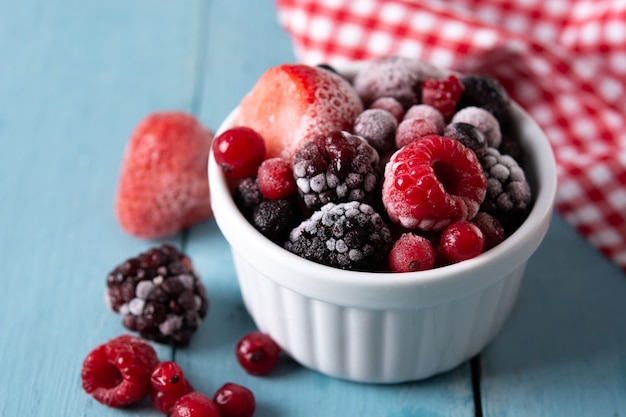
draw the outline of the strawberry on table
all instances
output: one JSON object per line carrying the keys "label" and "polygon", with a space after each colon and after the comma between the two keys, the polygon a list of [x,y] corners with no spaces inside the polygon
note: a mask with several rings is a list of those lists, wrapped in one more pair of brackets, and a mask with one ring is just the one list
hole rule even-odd
{"label": "strawberry on table", "polygon": [[249,127],[255,130],[265,139],[267,158],[282,157],[289,160],[301,143],[318,135],[324,135],[336,130],[350,130],[357,115],[363,111],[363,105],[359,97],[348,81],[335,73],[326,69],[298,64],[285,64],[269,69],[260,77],[253,88],[242,101],[235,124]]}
{"label": "strawberry on table", "polygon": [[213,134],[191,115],[180,112],[160,112],[149,115],[137,126],[128,143],[122,166],[115,206],[115,212],[120,224],[125,231],[140,238],[155,239],[174,234],[211,216],[210,198],[207,174],[207,162]]}

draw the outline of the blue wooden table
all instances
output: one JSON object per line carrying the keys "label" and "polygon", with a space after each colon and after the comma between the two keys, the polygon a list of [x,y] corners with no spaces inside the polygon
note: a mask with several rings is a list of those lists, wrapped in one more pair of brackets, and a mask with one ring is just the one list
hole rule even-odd
{"label": "blue wooden table", "polygon": [[[289,38],[279,27],[271,0],[107,0],[34,0],[16,1],[0,0],[0,363],[0,416],[160,416],[147,401],[124,411],[110,409],[92,400],[81,390],[80,369],[85,355],[94,347],[124,332],[120,319],[104,306],[105,275],[117,264],[157,243],[132,238],[120,229],[112,212],[122,153],[131,132],[141,119],[155,110],[180,110],[193,113],[213,131],[267,67],[294,60]],[[233,352],[237,339],[255,327],[243,306],[227,245],[212,219],[169,240],[190,254],[209,292],[211,307],[208,318],[187,349],[174,349],[156,345],[160,358],[179,362],[196,388],[210,395],[227,380],[249,386],[258,398],[257,416],[608,416],[626,416],[626,276],[599,254],[556,214],[545,241],[530,261],[516,306],[501,332],[479,357],[448,373],[419,382],[388,386],[354,384],[325,377],[285,359],[270,377],[249,377],[236,363]]]}

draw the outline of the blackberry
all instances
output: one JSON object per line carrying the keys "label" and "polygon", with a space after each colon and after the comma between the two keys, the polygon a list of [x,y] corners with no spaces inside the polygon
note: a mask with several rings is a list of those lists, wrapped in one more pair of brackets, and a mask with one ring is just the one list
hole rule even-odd
{"label": "blackberry", "polygon": [[267,238],[274,242],[282,245],[288,237],[291,230],[302,221],[303,216],[296,204],[289,200],[285,199],[278,199],[274,200],[266,200],[260,203],[255,209],[252,218],[252,223],[256,229],[260,231]]}
{"label": "blackberry", "polygon": [[285,245],[286,249],[308,260],[333,267],[349,270],[370,271],[379,269],[383,266],[386,259],[391,240],[391,233],[381,216],[368,204],[355,201],[337,204],[328,203],[294,229]]}
{"label": "blackberry", "polygon": [[128,330],[137,332],[144,338],[160,343],[184,346],[188,344],[192,335],[199,327],[207,313],[209,304],[207,299],[205,287],[194,270],[190,258],[169,244],[162,244],[123,262],[110,272],[107,277],[107,289],[105,295],[106,302],[113,311],[122,314],[122,323]]}
{"label": "blackberry", "polygon": [[503,131],[510,132],[515,130],[513,124],[511,113],[511,105],[509,97],[506,91],[497,79],[489,76],[478,74],[469,74],[461,77],[461,81],[464,87],[464,90],[456,107],[457,111],[466,107],[474,106],[484,108],[496,117]]}
{"label": "blackberry", "polygon": [[482,166],[487,179],[487,191],[485,199],[481,206],[481,210],[491,214],[499,220],[504,227],[509,229],[517,227],[526,217],[530,208],[532,195],[530,186],[526,179],[524,171],[515,159],[508,155],[502,155],[496,148],[488,147],[479,157]]}
{"label": "blackberry", "polygon": [[234,202],[245,217],[249,219],[251,218],[255,209],[265,198],[260,191],[257,176],[250,176],[239,180],[233,195]]}
{"label": "blackberry", "polygon": [[468,123],[462,122],[455,122],[457,123],[452,123],[445,127],[442,135],[458,141],[473,151],[478,154],[487,148],[487,143],[483,134],[474,126]]}
{"label": "blackberry", "polygon": [[380,174],[378,152],[361,137],[348,132],[334,131],[326,135],[321,135],[316,138],[306,142],[295,154],[293,160],[293,172],[299,192],[307,208],[314,210],[329,202],[337,203],[349,201],[369,202],[373,197]]}

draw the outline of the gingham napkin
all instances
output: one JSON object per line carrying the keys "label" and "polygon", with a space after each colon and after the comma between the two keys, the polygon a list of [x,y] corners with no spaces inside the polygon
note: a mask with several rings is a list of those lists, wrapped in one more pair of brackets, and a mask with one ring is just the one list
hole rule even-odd
{"label": "gingham napkin", "polygon": [[551,142],[556,156],[559,180],[556,209],[601,252],[626,271],[626,0],[287,0],[276,0],[279,22],[291,36],[297,58],[301,62],[312,64],[360,60],[386,55],[398,55],[419,58],[443,67],[464,72],[480,72],[496,77],[517,102],[539,123]]}

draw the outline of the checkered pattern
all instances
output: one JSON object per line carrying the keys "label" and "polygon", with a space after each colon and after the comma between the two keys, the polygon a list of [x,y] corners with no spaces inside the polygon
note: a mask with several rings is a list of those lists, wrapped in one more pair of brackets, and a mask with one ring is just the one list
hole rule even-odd
{"label": "checkered pattern", "polygon": [[279,21],[291,36],[299,61],[311,64],[360,60],[385,55],[398,55],[420,58],[440,66],[464,72],[483,72],[499,79],[511,96],[535,118],[551,141],[557,159],[559,179],[557,210],[601,252],[626,271],[626,0],[334,0],[277,0]]}

